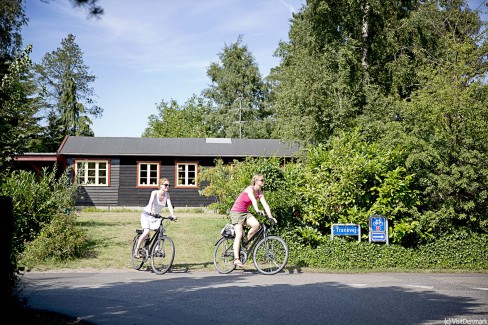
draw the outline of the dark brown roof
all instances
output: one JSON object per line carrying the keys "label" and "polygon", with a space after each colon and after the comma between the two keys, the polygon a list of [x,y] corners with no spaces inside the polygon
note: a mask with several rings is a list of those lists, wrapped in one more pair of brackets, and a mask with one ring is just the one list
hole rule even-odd
{"label": "dark brown roof", "polygon": [[64,155],[91,156],[89,155],[106,156],[191,156],[224,157],[270,157],[274,156],[283,157],[290,157],[299,150],[297,144],[290,145],[275,139],[239,139],[217,138],[147,138],[125,137],[90,137],[68,136],[59,149],[57,154]]}

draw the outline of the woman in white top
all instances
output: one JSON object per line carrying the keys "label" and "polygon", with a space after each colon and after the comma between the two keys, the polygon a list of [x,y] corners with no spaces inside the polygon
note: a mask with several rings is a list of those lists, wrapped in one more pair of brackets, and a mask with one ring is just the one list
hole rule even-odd
{"label": "woman in white top", "polygon": [[140,237],[138,241],[134,256],[137,258],[140,258],[139,253],[139,248],[143,241],[149,236],[150,230],[154,230],[159,228],[162,219],[157,217],[162,209],[167,205],[171,215],[175,220],[174,210],[170,198],[169,190],[170,186],[168,178],[162,178],[159,182],[160,189],[152,191],[149,202],[141,214],[141,225],[143,229],[143,233]]}

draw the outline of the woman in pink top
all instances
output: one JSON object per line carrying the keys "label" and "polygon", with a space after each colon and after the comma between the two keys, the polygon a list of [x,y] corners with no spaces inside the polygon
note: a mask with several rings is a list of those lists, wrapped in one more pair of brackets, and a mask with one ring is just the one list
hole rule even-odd
{"label": "woman in pink top", "polygon": [[276,222],[267,203],[263,193],[262,194],[261,189],[264,184],[264,176],[261,174],[257,174],[252,177],[251,184],[243,190],[236,200],[230,212],[231,218],[235,233],[235,237],[233,246],[234,252],[234,264],[240,267],[244,267],[239,257],[240,245],[243,235],[243,227],[244,221],[249,228],[247,239],[249,241],[252,236],[256,233],[260,226],[259,222],[252,214],[248,212],[248,208],[252,205],[254,209],[257,213],[262,213],[258,206],[257,200],[260,201],[268,217]]}

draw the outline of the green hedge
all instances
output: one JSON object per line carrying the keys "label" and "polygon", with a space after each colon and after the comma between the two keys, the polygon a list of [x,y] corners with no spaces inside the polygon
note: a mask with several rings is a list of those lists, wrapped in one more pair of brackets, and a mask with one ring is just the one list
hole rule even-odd
{"label": "green hedge", "polygon": [[453,235],[438,239],[434,242],[415,248],[405,248],[397,244],[372,243],[352,241],[342,237],[338,237],[333,240],[326,240],[315,248],[302,246],[296,242],[286,239],[290,249],[290,260],[289,265],[296,265],[300,267],[309,267],[333,270],[371,270],[376,271],[397,269],[402,270],[472,270],[484,271],[488,270],[488,234],[477,234],[469,235],[463,234],[461,235]]}

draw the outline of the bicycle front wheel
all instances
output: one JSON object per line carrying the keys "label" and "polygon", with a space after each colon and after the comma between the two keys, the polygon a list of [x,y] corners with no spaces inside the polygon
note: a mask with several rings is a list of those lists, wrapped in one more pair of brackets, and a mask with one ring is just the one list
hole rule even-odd
{"label": "bicycle front wheel", "polygon": [[151,251],[151,264],[153,271],[157,274],[163,274],[167,272],[171,267],[173,263],[175,255],[175,247],[172,239],[166,236],[162,236],[161,239],[157,239],[152,246]]}
{"label": "bicycle front wheel", "polygon": [[135,258],[135,251],[137,244],[138,241],[141,235],[137,233],[133,240],[132,248],[131,253],[131,264],[133,269],[139,270],[143,265],[147,258],[146,257],[146,250],[142,248],[139,248],[139,253],[140,257],[139,259]]}
{"label": "bicycle front wheel", "polygon": [[262,273],[270,275],[275,274],[281,271],[285,266],[288,260],[289,254],[288,247],[285,241],[281,238],[277,236],[269,236],[265,239],[263,238],[256,246],[254,250],[253,257],[254,264],[257,270]]}
{"label": "bicycle front wheel", "polygon": [[214,261],[214,265],[217,271],[222,274],[227,274],[233,271],[236,267],[233,262],[234,258],[233,248],[234,238],[222,237],[217,243],[215,248],[213,257]]}

